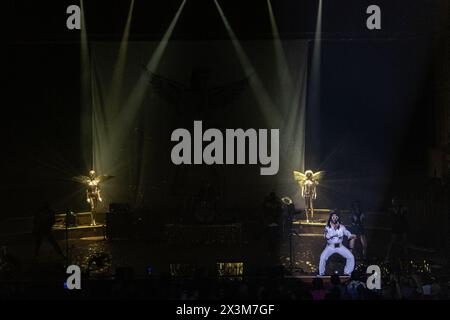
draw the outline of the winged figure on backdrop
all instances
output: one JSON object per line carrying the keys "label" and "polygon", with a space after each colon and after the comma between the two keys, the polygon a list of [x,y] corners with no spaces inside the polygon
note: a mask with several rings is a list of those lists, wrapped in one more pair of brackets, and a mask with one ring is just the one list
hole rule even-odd
{"label": "winged figure on backdrop", "polygon": [[86,186],[86,201],[90,204],[91,212],[91,225],[96,226],[95,216],[96,210],[97,212],[98,203],[103,201],[101,194],[101,189],[100,184],[114,177],[109,175],[97,175],[95,171],[91,170],[88,176],[76,176],[71,179],[74,181],[80,183]]}
{"label": "winged figure on backdrop", "polygon": [[293,171],[294,178],[298,183],[301,189],[301,195],[305,200],[305,211],[307,222],[309,222],[309,216],[313,219],[314,209],[314,201],[317,197],[317,186],[322,178],[325,172],[324,171],[314,172],[310,170],[306,170],[304,173],[297,171]]}
{"label": "winged figure on backdrop", "polygon": [[[240,99],[249,86],[254,74],[248,74],[237,80],[214,85],[211,80],[221,75],[213,74],[210,68],[204,67],[194,67],[191,72],[189,80],[184,82],[175,80],[161,74],[156,73],[145,66],[143,67],[150,89],[151,95],[165,101],[175,116],[170,118],[170,125],[178,128],[183,127],[191,126],[193,120],[203,120],[209,128],[221,128],[226,120],[227,115],[233,115],[232,109],[238,105]],[[172,171],[173,179],[177,184],[184,183],[188,178],[193,180],[193,176],[198,176],[195,179],[199,181],[204,179],[213,181],[215,178],[213,173],[190,166],[177,166],[176,170]]]}
{"label": "winged figure on backdrop", "polygon": [[198,119],[201,115],[202,120],[210,112],[226,108],[232,106],[249,85],[250,76],[243,79],[231,82],[218,86],[214,87],[210,85],[210,69],[201,67],[196,68],[192,71],[189,85],[173,80],[167,78],[161,75],[155,73],[145,68],[149,83],[152,87],[153,93],[162,98],[178,110],[188,107],[190,112]]}

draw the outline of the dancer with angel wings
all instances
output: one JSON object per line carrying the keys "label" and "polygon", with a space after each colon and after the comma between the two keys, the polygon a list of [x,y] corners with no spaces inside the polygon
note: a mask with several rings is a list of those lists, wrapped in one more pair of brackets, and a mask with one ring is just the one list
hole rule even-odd
{"label": "dancer with angel wings", "polygon": [[319,181],[322,177],[325,172],[321,171],[315,173],[310,170],[308,170],[303,173],[296,171],[293,172],[295,180],[296,180],[301,188],[301,195],[305,200],[305,210],[307,222],[309,222],[308,212],[312,220],[314,212],[314,207],[313,202],[317,197],[317,192],[316,188],[319,183]]}
{"label": "dancer with angel wings", "polygon": [[87,186],[86,193],[87,201],[90,205],[91,209],[91,225],[94,226],[96,225],[95,216],[96,211],[98,206],[98,202],[102,202],[100,183],[101,183],[113,177],[108,175],[101,175],[97,176],[95,171],[91,170],[89,173],[89,176],[82,176],[72,177],[75,181],[83,184]]}

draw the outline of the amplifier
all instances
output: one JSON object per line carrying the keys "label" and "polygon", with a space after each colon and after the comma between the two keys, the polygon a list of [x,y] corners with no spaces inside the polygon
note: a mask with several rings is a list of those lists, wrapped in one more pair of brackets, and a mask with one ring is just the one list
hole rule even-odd
{"label": "amplifier", "polygon": [[108,239],[115,238],[130,238],[132,231],[133,219],[133,215],[129,210],[129,206],[126,204],[110,204],[110,211],[106,215],[106,235]]}

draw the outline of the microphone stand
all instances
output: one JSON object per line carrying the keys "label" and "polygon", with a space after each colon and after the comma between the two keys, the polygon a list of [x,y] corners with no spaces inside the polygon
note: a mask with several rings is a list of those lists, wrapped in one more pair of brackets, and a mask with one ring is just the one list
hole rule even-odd
{"label": "microphone stand", "polygon": [[292,222],[289,228],[289,246],[290,264],[290,270],[291,274],[292,274],[294,266],[293,265],[293,253],[292,236],[293,233]]}
{"label": "microphone stand", "polygon": [[69,252],[68,235],[68,219],[70,211],[69,209],[67,212],[66,210],[65,227],[65,234],[66,258],[66,268],[69,264]]}
{"label": "microphone stand", "polygon": [[288,212],[289,234],[289,246],[290,266],[290,270],[291,274],[292,274],[294,267],[294,255],[293,236],[294,231],[293,224],[293,216],[294,212],[293,211],[296,209],[292,209],[292,212],[290,206],[287,208]]}

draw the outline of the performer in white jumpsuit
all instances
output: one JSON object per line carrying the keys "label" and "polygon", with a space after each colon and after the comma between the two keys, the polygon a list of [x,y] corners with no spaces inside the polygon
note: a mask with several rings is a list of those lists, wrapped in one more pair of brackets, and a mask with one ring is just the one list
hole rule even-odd
{"label": "performer in white jumpsuit", "polygon": [[320,257],[319,272],[320,276],[325,274],[326,263],[329,257],[335,253],[336,253],[342,256],[346,259],[346,264],[344,270],[344,274],[349,275],[353,272],[355,263],[354,256],[342,243],[344,235],[351,239],[357,236],[350,233],[345,227],[346,226],[340,224],[340,220],[338,214],[335,212],[331,212],[328,222],[325,228],[325,237],[327,240],[327,244]]}

